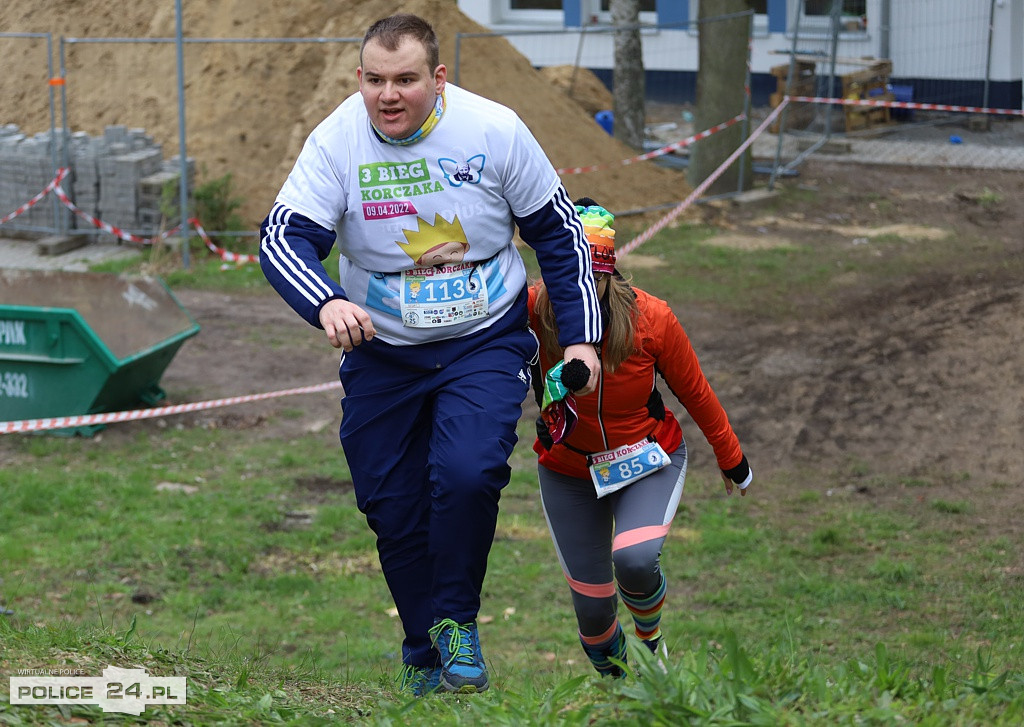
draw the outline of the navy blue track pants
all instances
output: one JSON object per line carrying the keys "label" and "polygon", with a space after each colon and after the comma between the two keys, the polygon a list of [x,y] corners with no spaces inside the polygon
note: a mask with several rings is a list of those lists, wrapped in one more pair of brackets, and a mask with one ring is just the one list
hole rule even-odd
{"label": "navy blue track pants", "polygon": [[340,436],[353,481],[357,503],[377,537],[378,558],[404,627],[403,662],[423,666],[435,665],[438,658],[427,633],[437,616],[464,623],[476,620],[489,550],[493,540],[501,489],[509,483],[509,459],[517,439],[516,429],[530,384],[529,363],[537,353],[536,339],[526,326],[525,306],[518,305],[488,329],[462,338],[414,346],[392,346],[376,340],[360,345],[341,359],[340,378],[345,393]]}

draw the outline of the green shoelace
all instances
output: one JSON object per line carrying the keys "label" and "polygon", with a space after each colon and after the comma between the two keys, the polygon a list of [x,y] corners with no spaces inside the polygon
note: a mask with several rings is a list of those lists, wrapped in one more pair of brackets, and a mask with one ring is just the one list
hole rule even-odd
{"label": "green shoelace", "polygon": [[473,651],[472,640],[469,627],[461,625],[451,619],[444,619],[427,631],[436,643],[442,632],[445,628],[451,628],[451,633],[449,637],[447,647],[451,657],[445,666],[449,666],[455,662],[467,664],[473,664],[475,660]]}
{"label": "green shoelace", "polygon": [[427,670],[421,667],[405,664],[399,676],[400,686],[400,690],[409,690],[415,693],[422,691],[426,687],[427,681]]}

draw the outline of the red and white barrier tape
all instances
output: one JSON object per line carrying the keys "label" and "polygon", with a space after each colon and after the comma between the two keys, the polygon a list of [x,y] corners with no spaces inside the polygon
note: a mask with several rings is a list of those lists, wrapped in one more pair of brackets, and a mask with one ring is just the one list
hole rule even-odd
{"label": "red and white barrier tape", "polygon": [[27,202],[9,214],[0,219],[0,224],[3,224],[17,217],[27,211],[44,198],[58,186],[68,172],[68,168],[61,168],[54,179],[40,192]]}
{"label": "red and white barrier tape", "polygon": [[646,242],[663,229],[691,205],[754,141],[775,119],[790,101],[787,96],[780,103],[734,152],[678,205],[653,225],[621,248],[616,250],[618,257],[622,257]]}
{"label": "red and white barrier tape", "polygon": [[[120,239],[138,244],[149,245],[172,236],[182,229],[179,225],[152,238],[143,238],[125,231],[108,223],[102,221],[77,207],[70,199],[61,186],[57,184],[54,190],[64,205],[76,215],[98,228],[116,236]],[[247,254],[239,254],[228,251],[216,245],[196,218],[189,218],[188,221],[195,229],[205,246],[226,262],[258,262],[258,256]]]}
{"label": "red and white barrier tape", "polygon": [[[7,222],[28,210],[52,192],[56,194],[64,206],[77,216],[88,222],[95,227],[115,236],[122,240],[143,245],[150,245],[173,235],[182,229],[179,225],[152,238],[144,238],[127,232],[118,227],[105,222],[84,211],[75,205],[62,187],[61,182],[69,172],[69,168],[61,168],[54,179],[37,195],[13,212],[0,219],[0,224]],[[196,218],[189,218],[188,223],[193,226],[206,247],[226,262],[245,263],[258,262],[258,256],[249,254],[240,254],[229,251],[216,245]]]}
{"label": "red and white barrier tape", "polygon": [[[622,160],[618,165],[628,165],[639,161],[648,160],[675,151],[723,130],[745,119],[745,114],[739,114],[734,118],[684,139],[629,159]],[[605,164],[571,168],[562,168],[555,170],[559,175],[584,173],[614,166],[617,164]]]}
{"label": "red and white barrier tape", "polygon": [[235,253],[215,245],[200,223],[198,219],[190,217],[189,222],[192,224],[200,238],[203,240],[206,247],[216,254],[225,262],[246,263],[254,263],[259,261],[258,255]]}
{"label": "red and white barrier tape", "polygon": [[800,96],[786,96],[785,99],[791,102],[816,103],[823,103],[853,106],[884,107],[903,109],[933,110],[1015,116],[1024,116],[1024,109],[1005,109],[969,106],[910,102],[893,101],[870,99],[854,99]]}
{"label": "red and white barrier tape", "polygon": [[204,410],[238,404],[300,394],[316,393],[341,387],[340,381],[323,384],[308,386],[266,393],[233,397],[164,407],[116,412],[99,414],[0,422],[0,434],[23,433],[72,428],[145,419]]}
{"label": "red and white barrier tape", "polygon": [[64,205],[74,214],[97,228],[114,235],[122,240],[145,245],[168,237],[178,230],[180,226],[164,232],[153,238],[143,238],[127,232],[118,227],[105,222],[84,211],[73,203],[61,186],[57,184],[53,190]]}

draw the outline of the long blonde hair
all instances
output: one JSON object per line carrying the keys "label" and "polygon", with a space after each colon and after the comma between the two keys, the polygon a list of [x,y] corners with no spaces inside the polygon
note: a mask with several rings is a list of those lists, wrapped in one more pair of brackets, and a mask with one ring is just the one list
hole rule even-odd
{"label": "long blonde hair", "polygon": [[[629,282],[619,274],[604,276],[607,288],[602,296],[602,304],[607,301],[608,316],[606,320],[601,349],[602,369],[610,375],[636,351],[636,326],[639,315],[635,294]],[[552,306],[543,280],[539,281],[535,308],[540,324],[539,338],[543,347],[553,359],[561,359],[564,351],[558,342],[558,330]]]}

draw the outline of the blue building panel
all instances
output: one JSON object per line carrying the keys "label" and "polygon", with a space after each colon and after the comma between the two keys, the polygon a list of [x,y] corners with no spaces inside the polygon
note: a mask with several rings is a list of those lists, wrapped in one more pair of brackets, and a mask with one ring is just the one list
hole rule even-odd
{"label": "blue building panel", "polygon": [[784,33],[787,29],[786,4],[786,0],[767,0],[768,28],[769,32],[776,33]]}
{"label": "blue building panel", "polygon": [[565,26],[574,28],[582,26],[582,13],[581,0],[563,0],[563,13]]}
{"label": "blue building panel", "polygon": [[657,0],[655,6],[657,14],[657,23],[662,24],[686,23],[690,18],[690,4],[689,0]]}

